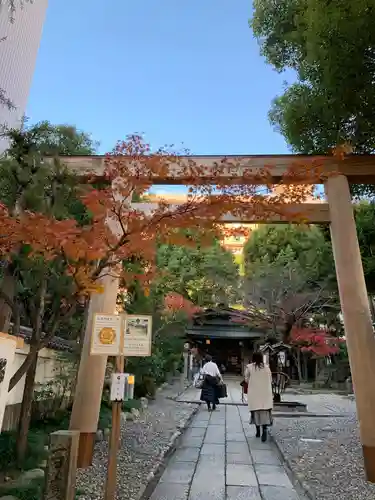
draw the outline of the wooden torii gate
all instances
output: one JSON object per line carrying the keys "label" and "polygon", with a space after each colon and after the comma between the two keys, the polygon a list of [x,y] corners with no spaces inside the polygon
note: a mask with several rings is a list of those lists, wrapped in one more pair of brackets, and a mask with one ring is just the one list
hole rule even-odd
{"label": "wooden torii gate", "polygon": [[[370,155],[353,155],[342,161],[338,161],[334,158],[324,158],[324,170],[322,176],[328,203],[318,203],[302,207],[304,216],[309,222],[330,223],[330,228],[340,299],[356,401],[366,474],[369,481],[375,482],[375,387],[373,383],[375,379],[375,339],[357,235],[349,187],[349,183],[362,184],[375,184],[375,157]],[[97,426],[106,360],[89,355],[89,343],[91,332],[91,322],[89,319],[81,361],[70,429],[81,431],[80,466],[86,466],[91,463],[93,441]],[[251,156],[235,157],[237,166],[235,173],[223,167],[218,176],[230,178],[233,184],[236,172],[240,180],[243,169],[251,169],[255,173],[266,165],[274,183],[285,182],[283,177],[292,163],[297,161],[301,163],[310,161],[315,158],[296,155],[284,155],[280,156]],[[105,156],[72,156],[62,159],[69,168],[83,176],[103,173]],[[112,312],[115,307],[118,282],[107,278],[105,293],[92,298],[90,305],[90,317],[95,312]],[[214,170],[217,178],[217,165],[223,157],[215,156],[193,156],[193,160],[204,167],[203,177],[207,176],[208,183]],[[178,165],[170,169],[169,177],[163,180],[163,184],[179,185],[188,183]],[[242,222],[276,222],[277,219],[271,217],[266,220],[247,220]],[[228,216],[224,222],[239,222]],[[291,206],[291,210],[301,211],[301,207]],[[305,184],[311,183],[307,176]]]}

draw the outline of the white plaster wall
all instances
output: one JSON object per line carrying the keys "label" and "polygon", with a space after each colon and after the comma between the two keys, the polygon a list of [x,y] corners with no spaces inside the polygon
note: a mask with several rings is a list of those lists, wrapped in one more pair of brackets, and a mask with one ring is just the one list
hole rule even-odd
{"label": "white plaster wall", "polygon": [[[56,376],[56,368],[58,368],[60,361],[56,359],[56,351],[49,349],[43,349],[39,352],[36,376],[36,383],[45,383],[47,382]],[[25,380],[25,375],[8,395],[7,405],[11,405],[21,403],[22,399],[23,391]],[[29,347],[26,343],[24,349],[17,349],[12,369],[12,375],[16,372],[23,362],[29,350]]]}

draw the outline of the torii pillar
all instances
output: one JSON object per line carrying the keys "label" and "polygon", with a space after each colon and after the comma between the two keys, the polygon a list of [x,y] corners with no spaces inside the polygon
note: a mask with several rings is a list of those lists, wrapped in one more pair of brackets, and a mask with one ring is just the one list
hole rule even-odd
{"label": "torii pillar", "polygon": [[91,356],[90,351],[94,313],[100,313],[115,314],[116,302],[118,291],[119,279],[106,274],[100,281],[104,288],[104,292],[100,294],[96,293],[92,294],[89,306],[88,317],[82,349],[80,362],[70,423],[69,430],[75,430],[80,432],[78,459],[77,465],[81,468],[86,468],[92,464],[93,453],[101,404],[102,394],[107,363],[107,356]]}
{"label": "torii pillar", "polygon": [[375,388],[374,384],[375,376],[375,339],[360,252],[348,181],[346,176],[340,174],[327,178],[325,189],[330,210],[332,244],[342,311],[353,383],[356,400],[357,410],[366,476],[368,481],[375,483]]}

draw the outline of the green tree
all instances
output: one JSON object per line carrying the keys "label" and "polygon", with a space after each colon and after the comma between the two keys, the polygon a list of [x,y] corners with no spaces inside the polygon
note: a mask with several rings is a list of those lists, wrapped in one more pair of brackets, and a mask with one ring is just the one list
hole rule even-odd
{"label": "green tree", "polygon": [[330,243],[326,240],[322,231],[316,226],[307,226],[292,224],[265,224],[252,233],[244,248],[245,271],[248,275],[255,263],[267,258],[271,263],[278,260],[281,255],[288,254],[290,260],[299,262],[301,266],[305,271],[310,281],[318,282],[325,278],[335,279],[334,269],[332,268],[333,262],[332,251]]}
{"label": "green tree", "polygon": [[[367,290],[370,297],[375,296],[375,202],[362,201],[354,205],[354,213],[357,233],[361,255]],[[321,229],[328,245],[331,245],[330,231],[328,227],[322,227]],[[332,275],[334,271],[334,264],[331,260],[332,268]],[[373,310],[373,315],[375,318],[375,311]]]}
{"label": "green tree", "polygon": [[192,301],[196,305],[204,307],[221,303],[232,304],[236,302],[238,298],[237,293],[239,285],[239,269],[232,254],[223,248],[218,242],[214,242],[212,246],[204,247],[183,247],[171,245],[161,245],[157,252],[157,266],[162,275],[157,281],[156,286],[157,292],[164,296],[171,292],[176,292]]}
{"label": "green tree", "polygon": [[368,294],[371,296],[375,295],[375,203],[362,202],[355,207],[355,216],[357,232],[361,254],[365,277]]}
{"label": "green tree", "polygon": [[[358,153],[373,153],[375,141],[375,95],[373,88],[375,33],[372,24],[375,7],[375,0],[360,0],[356,2],[317,0],[282,0],[278,3],[271,0],[254,0],[255,11],[251,24],[255,35],[260,42],[262,54],[279,72],[289,68],[296,72],[298,81],[287,88],[283,94],[275,99],[270,114],[271,123],[282,133],[295,152],[308,154],[326,153],[339,143],[350,142]],[[358,193],[373,193],[372,189],[368,188]]]}
{"label": "green tree", "polygon": [[306,321],[310,322],[319,316],[319,321],[329,324],[336,320],[339,311],[334,276],[333,260],[330,245],[325,239],[323,233],[315,226],[308,227],[292,225],[266,225],[253,232],[244,249],[245,259],[244,304],[253,316],[254,323],[268,331],[271,337],[281,337],[288,342],[290,333],[294,325],[303,325]]}
{"label": "green tree", "polygon": [[[260,40],[262,52],[268,61],[280,71],[290,67],[297,72],[299,83],[290,87],[284,96],[276,102],[276,109],[282,113],[283,107],[286,113],[285,118],[295,116],[303,127],[295,141],[289,143],[298,151],[309,153],[324,152],[341,141],[351,141],[358,151],[372,151],[374,146],[373,113],[375,98],[372,88],[375,65],[372,54],[375,44],[375,32],[372,25],[375,6],[374,0],[360,0],[356,2],[317,0],[301,0],[273,2],[272,0],[254,0],[255,11],[252,24],[256,37]],[[271,116],[278,118],[284,116],[277,113]],[[280,122],[280,126],[287,126],[285,122]],[[305,142],[301,143],[301,137]]]}

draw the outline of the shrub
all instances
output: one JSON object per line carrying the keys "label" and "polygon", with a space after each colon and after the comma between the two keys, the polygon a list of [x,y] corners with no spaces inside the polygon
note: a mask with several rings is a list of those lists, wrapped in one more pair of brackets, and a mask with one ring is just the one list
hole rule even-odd
{"label": "shrub", "polygon": [[10,495],[15,497],[19,500],[42,500],[43,496],[44,482],[44,478],[36,478],[29,482],[22,485],[23,484],[6,487],[8,486],[0,486],[0,494],[3,496]]}
{"label": "shrub", "polygon": [[112,424],[112,414],[110,405],[106,404],[107,403],[102,403],[99,416],[98,429],[103,429],[110,428]]}
{"label": "shrub", "polygon": [[[26,470],[38,467],[41,462],[47,458],[47,452],[44,447],[46,443],[46,437],[45,433],[34,430],[30,430],[28,437],[28,445],[26,457],[21,466],[22,469]],[[16,452],[16,433],[11,431],[5,431],[0,434],[0,470],[4,471],[7,470],[17,469]]]}
{"label": "shrub", "polygon": [[133,399],[135,400],[124,401],[122,405],[122,410],[129,413],[134,408],[138,410],[141,409],[141,403],[139,400]]}

